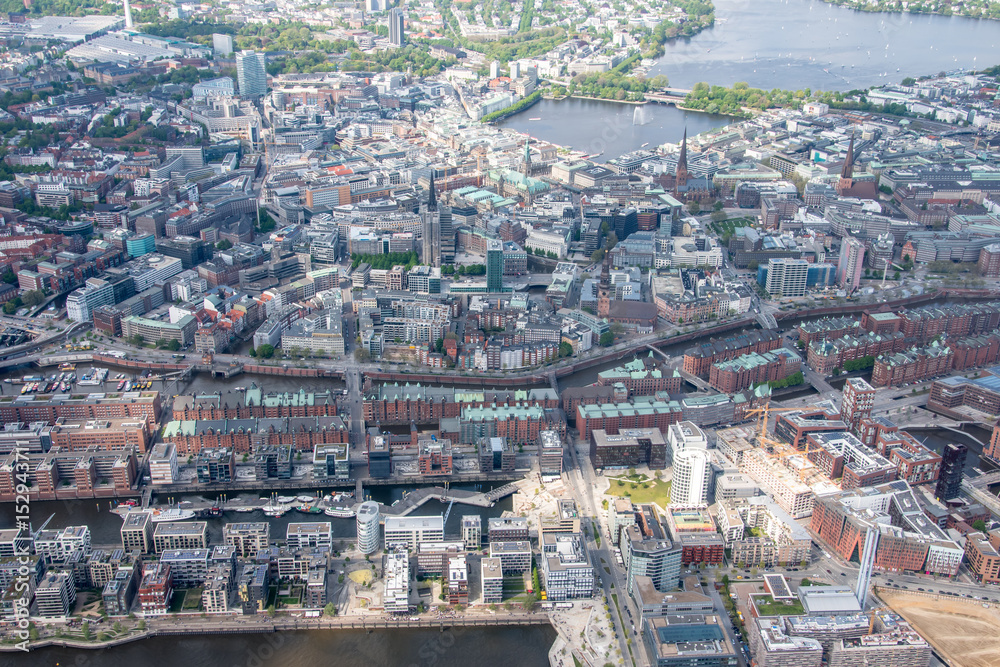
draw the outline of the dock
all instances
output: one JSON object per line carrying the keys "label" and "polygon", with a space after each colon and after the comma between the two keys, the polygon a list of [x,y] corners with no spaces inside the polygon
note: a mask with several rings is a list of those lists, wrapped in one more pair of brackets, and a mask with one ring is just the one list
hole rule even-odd
{"label": "dock", "polygon": [[456,489],[449,489],[442,487],[434,487],[418,489],[406,495],[400,502],[389,507],[381,507],[382,514],[392,516],[406,516],[431,500],[435,500],[445,503],[456,503],[481,507],[489,507],[502,498],[514,493],[519,489],[513,484],[508,484],[488,492],[480,493]]}

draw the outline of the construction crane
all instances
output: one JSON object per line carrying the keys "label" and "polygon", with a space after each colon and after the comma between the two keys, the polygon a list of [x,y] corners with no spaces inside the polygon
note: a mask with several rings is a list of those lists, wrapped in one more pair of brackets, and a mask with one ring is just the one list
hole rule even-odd
{"label": "construction crane", "polygon": [[879,606],[865,612],[869,617],[869,621],[868,634],[872,635],[876,616],[876,614],[881,611],[892,611],[889,607],[885,606]]}
{"label": "construction crane", "polygon": [[769,400],[763,407],[747,409],[744,414],[749,416],[755,414],[760,415],[757,423],[758,433],[758,445],[762,448],[768,448],[768,444],[772,450],[774,446],[783,446],[786,444],[768,436],[768,429],[769,417],[771,412],[782,412],[801,411],[802,408],[789,407],[787,408],[772,408]]}

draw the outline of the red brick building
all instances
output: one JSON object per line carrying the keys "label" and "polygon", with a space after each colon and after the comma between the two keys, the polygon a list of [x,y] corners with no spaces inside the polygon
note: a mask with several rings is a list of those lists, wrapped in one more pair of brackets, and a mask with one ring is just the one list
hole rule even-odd
{"label": "red brick building", "polygon": [[721,392],[730,394],[738,392],[758,384],[785,379],[801,370],[801,358],[793,351],[782,348],[773,352],[751,353],[726,361],[715,362],[710,369],[709,381],[710,385]]}
{"label": "red brick building", "polygon": [[640,397],[632,401],[617,404],[589,405],[578,405],[576,425],[582,438],[589,439],[592,431],[603,430],[609,435],[617,435],[622,429],[639,428],[656,428],[665,434],[670,425],[682,421],[683,409],[674,402],[669,403],[662,401]]}
{"label": "red brick building", "polygon": [[905,384],[924,381],[949,372],[952,368],[953,354],[951,348],[935,343],[922,348],[914,348],[907,351],[881,355],[875,361],[872,373],[872,385],[876,387],[897,387]]}
{"label": "red brick building", "polygon": [[159,391],[143,391],[138,397],[126,399],[122,394],[102,394],[103,398],[95,398],[87,395],[81,398],[50,395],[21,396],[0,398],[0,422],[7,423],[44,421],[52,424],[59,418],[75,421],[84,421],[94,419],[128,420],[142,419],[153,425],[160,420],[161,412],[161,400]]}
{"label": "red brick building", "polygon": [[773,351],[782,345],[781,337],[774,329],[748,332],[718,341],[711,341],[689,349],[685,353],[683,363],[683,371],[699,377],[707,378],[712,365],[719,361],[729,360],[750,353],[760,353]]}

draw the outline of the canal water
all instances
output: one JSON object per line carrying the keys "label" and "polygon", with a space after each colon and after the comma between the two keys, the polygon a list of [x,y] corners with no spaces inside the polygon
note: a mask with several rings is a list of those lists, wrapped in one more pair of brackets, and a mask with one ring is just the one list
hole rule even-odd
{"label": "canal water", "polygon": [[475,665],[479,667],[542,667],[548,665],[547,653],[556,636],[555,629],[545,626],[499,628],[452,628],[445,631],[398,629],[371,632],[348,630],[321,630],[285,632],[263,635],[238,635],[159,637],[98,651],[82,651],[59,648],[49,648],[29,653],[0,653],[0,665],[7,667],[174,667],[323,667],[430,667],[434,665]]}
{"label": "canal water", "polygon": [[[47,528],[56,529],[74,525],[89,525],[94,545],[120,545],[122,518],[110,511],[113,501],[89,499],[60,501],[32,502],[30,509],[30,518],[36,530],[51,514],[53,518]],[[292,511],[279,518],[265,516],[261,510],[250,512],[224,512],[220,517],[207,518],[209,543],[214,545],[223,543],[223,526],[228,523],[269,521],[272,540],[284,540],[288,523],[311,522],[330,522],[334,538],[353,538],[356,534],[356,519],[331,517],[324,514],[308,514]],[[489,508],[454,503],[445,528],[446,536],[461,536],[461,516],[466,515],[480,515],[484,526],[488,518],[499,517],[505,511],[512,509],[512,498],[508,495]],[[394,486],[366,488],[366,497],[388,506],[418,487]],[[410,516],[441,516],[447,511],[448,504],[432,500],[413,511]],[[198,495],[194,494],[159,496],[154,494],[153,505],[164,504],[200,498],[215,499],[215,494]],[[0,529],[14,527],[14,518],[12,512],[0,515]],[[473,491],[489,490],[493,485],[451,485],[455,489]],[[315,496],[323,490],[304,489],[300,491],[283,490],[282,494],[291,495],[301,494]],[[248,501],[267,496],[266,490],[258,493],[244,492],[239,495]]]}

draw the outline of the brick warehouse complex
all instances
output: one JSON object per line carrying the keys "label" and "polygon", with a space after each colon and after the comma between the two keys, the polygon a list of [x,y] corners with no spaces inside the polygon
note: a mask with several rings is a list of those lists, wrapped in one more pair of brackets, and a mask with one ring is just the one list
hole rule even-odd
{"label": "brick warehouse complex", "polygon": [[951,348],[935,343],[928,346],[895,353],[882,355],[877,358],[873,367],[871,384],[876,387],[892,387],[927,380],[951,371],[954,354]]}
{"label": "brick warehouse complex", "polygon": [[348,442],[349,432],[340,417],[299,417],[295,418],[170,421],[164,428],[163,441],[175,444],[179,455],[195,454],[205,448],[231,448],[240,454],[253,452],[263,445],[292,445],[297,451],[312,451],[316,444],[342,444]]}
{"label": "brick warehouse complex", "polygon": [[[906,571],[953,576],[957,573],[963,554],[962,548],[948,537],[939,527],[924,515],[909,486],[905,481],[900,480],[873,487],[854,489],[816,498],[809,526],[826,546],[834,550],[845,560],[858,560],[863,549],[866,532],[870,527],[881,531],[875,558],[875,568],[885,571]],[[879,527],[884,520],[885,526]]]}
{"label": "brick warehouse complex", "polygon": [[69,394],[33,395],[0,398],[0,422],[6,423],[29,422],[41,422],[53,423],[60,418],[78,421],[97,419],[129,420],[142,419],[153,425],[159,421],[161,414],[161,400],[159,391],[145,391],[120,394],[113,393],[87,396]]}
{"label": "brick warehouse complex", "polygon": [[200,420],[324,416],[335,416],[340,414],[334,393],[328,390],[323,392],[306,392],[303,388],[296,392],[265,394],[256,385],[252,385],[241,397],[237,394],[229,395],[214,394],[193,396],[189,395],[177,396],[174,400],[172,417],[176,420]]}
{"label": "brick warehouse complex", "polygon": [[593,405],[578,405],[576,424],[582,439],[589,439],[592,431],[599,429],[609,434],[616,434],[624,429],[643,428],[655,428],[665,433],[670,425],[682,421],[683,415],[683,408],[675,402],[667,402],[646,397],[639,397],[628,403]]}
{"label": "brick warehouse complex", "polygon": [[515,390],[477,390],[404,384],[382,384],[366,387],[364,402],[364,415],[366,423],[391,424],[423,424],[434,423],[444,418],[458,418],[465,407],[481,407],[519,404],[548,409],[561,407],[558,395],[552,389]]}
{"label": "brick warehouse complex", "polygon": [[781,346],[781,337],[775,330],[751,331],[719,341],[713,341],[688,349],[685,353],[683,363],[683,371],[699,377],[708,377],[712,365],[717,362],[729,360],[750,353],[760,353],[773,351]]}
{"label": "brick warehouse complex", "polygon": [[830,375],[837,368],[843,366],[844,362],[869,356],[874,357],[884,353],[902,351],[906,346],[906,341],[901,333],[886,334],[878,334],[863,332],[809,343],[807,350],[807,365],[819,374]]}
{"label": "brick warehouse complex", "polygon": [[782,348],[773,352],[753,353],[745,354],[730,360],[717,362],[711,366],[709,381],[712,387],[724,393],[734,393],[765,382],[783,380],[801,370],[801,358],[795,352]]}

